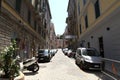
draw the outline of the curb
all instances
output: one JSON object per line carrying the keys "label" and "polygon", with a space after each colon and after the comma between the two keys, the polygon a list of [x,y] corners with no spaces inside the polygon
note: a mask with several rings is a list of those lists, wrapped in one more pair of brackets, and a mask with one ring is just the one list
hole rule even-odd
{"label": "curb", "polygon": [[24,79],[24,75],[21,71],[19,73],[21,74],[13,80],[26,80]]}

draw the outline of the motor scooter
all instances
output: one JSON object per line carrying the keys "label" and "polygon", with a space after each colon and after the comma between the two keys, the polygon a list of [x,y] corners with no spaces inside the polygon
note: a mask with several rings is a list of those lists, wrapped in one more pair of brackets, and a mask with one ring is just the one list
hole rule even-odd
{"label": "motor scooter", "polygon": [[26,61],[20,62],[19,63],[20,68],[23,72],[23,70],[28,70],[33,72],[37,72],[39,70],[39,66],[37,60],[37,58],[33,57],[33,58],[25,60]]}

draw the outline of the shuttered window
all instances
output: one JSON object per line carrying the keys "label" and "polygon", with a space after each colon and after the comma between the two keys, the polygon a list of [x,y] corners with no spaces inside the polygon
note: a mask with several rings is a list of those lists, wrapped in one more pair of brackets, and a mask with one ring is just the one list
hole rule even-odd
{"label": "shuttered window", "polygon": [[97,19],[100,15],[100,11],[99,4],[99,0],[97,0],[95,4],[94,3],[95,10],[95,14]]}
{"label": "shuttered window", "polygon": [[16,11],[20,13],[21,5],[21,1],[23,0],[16,0],[16,6],[15,7]]}

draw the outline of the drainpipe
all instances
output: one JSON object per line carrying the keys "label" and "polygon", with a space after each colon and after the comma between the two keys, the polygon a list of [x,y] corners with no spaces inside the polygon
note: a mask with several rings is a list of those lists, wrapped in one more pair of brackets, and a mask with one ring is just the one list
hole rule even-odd
{"label": "drainpipe", "polygon": [[2,0],[0,0],[0,12],[1,14],[1,10]]}

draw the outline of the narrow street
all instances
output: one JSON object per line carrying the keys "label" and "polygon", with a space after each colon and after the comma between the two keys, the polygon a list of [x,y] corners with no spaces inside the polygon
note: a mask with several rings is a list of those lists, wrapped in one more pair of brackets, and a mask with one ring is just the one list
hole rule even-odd
{"label": "narrow street", "polygon": [[[5,80],[2,78],[7,78],[11,80],[10,78],[14,78],[16,80],[120,80],[120,0],[0,0],[0,80]],[[64,55],[61,49],[58,50],[54,57],[52,57],[56,48],[62,48],[66,48],[64,53],[69,55]],[[74,52],[77,52],[76,57],[76,63],[80,65],[81,69],[75,64],[75,59],[67,57],[72,55],[73,57]],[[36,61],[35,57],[39,57],[39,60],[45,60],[50,62],[37,63],[39,64],[35,65]],[[102,71],[95,70],[80,70],[89,67],[90,68],[101,68]],[[29,69],[31,71],[24,71],[20,71],[25,68]],[[36,74],[32,72],[38,71]],[[91,49],[95,49],[92,52]],[[50,49],[46,51],[45,49]],[[45,50],[41,52],[40,50]],[[23,78],[25,74],[25,79]],[[17,73],[20,72],[20,74]],[[21,78],[17,79],[16,78]]]}
{"label": "narrow street", "polygon": [[54,57],[52,58],[50,62],[46,63],[39,63],[40,68],[38,72],[39,73],[33,74],[33,73],[28,71],[24,71],[25,76],[25,80],[99,80],[99,78],[101,74],[101,72],[99,71],[95,71],[91,70],[83,71],[75,64],[75,60],[71,58],[69,58],[63,54],[61,50],[58,50],[58,51]]}

